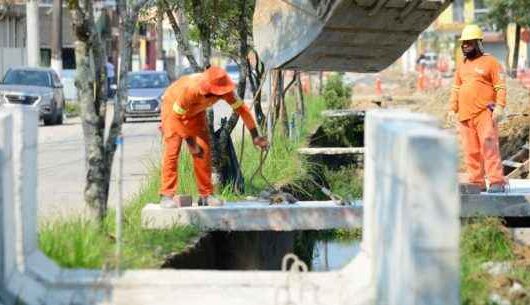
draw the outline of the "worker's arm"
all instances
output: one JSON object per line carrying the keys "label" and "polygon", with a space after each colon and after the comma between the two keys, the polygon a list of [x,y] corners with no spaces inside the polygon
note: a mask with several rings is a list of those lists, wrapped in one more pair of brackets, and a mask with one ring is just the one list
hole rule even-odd
{"label": "worker's arm", "polygon": [[252,132],[253,129],[256,129],[256,124],[250,112],[249,108],[245,105],[243,100],[241,99],[237,99],[236,95],[232,92],[227,94],[222,97],[232,108],[234,111],[240,115],[246,127]]}
{"label": "worker's arm", "polygon": [[496,60],[494,66],[491,70],[492,75],[491,76],[492,81],[494,88],[495,93],[496,91],[496,100],[495,98],[496,105],[499,105],[504,108],[506,105],[506,92],[505,75],[502,67]]}
{"label": "worker's arm", "polygon": [[243,121],[245,125],[249,130],[254,144],[262,149],[266,149],[269,145],[268,140],[264,137],[259,135],[254,118],[252,116],[248,107],[245,105],[243,100],[239,100],[233,92],[229,93],[222,97],[232,108],[235,112],[239,114]]}
{"label": "worker's arm", "polygon": [[462,80],[461,80],[459,71],[459,67],[458,66],[455,73],[454,82],[452,87],[450,101],[449,110],[454,112],[457,113],[458,111],[458,96],[460,88],[462,84]]}

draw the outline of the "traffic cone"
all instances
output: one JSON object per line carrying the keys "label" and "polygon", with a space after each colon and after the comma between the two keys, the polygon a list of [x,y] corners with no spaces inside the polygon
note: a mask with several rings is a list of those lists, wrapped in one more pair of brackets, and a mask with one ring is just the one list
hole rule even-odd
{"label": "traffic cone", "polygon": [[377,77],[375,81],[375,93],[377,96],[381,96],[383,94],[382,89],[382,82],[380,78],[381,77]]}
{"label": "traffic cone", "polygon": [[425,81],[426,83],[425,76],[423,70],[420,70],[419,74],[417,79],[416,88],[418,92],[423,92],[425,89]]}

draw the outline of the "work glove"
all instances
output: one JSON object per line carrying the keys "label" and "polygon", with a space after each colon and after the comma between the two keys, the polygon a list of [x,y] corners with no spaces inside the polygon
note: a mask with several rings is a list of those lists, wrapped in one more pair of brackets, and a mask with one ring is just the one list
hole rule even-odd
{"label": "work glove", "polygon": [[258,136],[253,138],[253,144],[263,150],[265,150],[268,148],[269,144],[269,143],[266,137],[262,136]]}
{"label": "work glove", "polygon": [[455,111],[451,110],[449,111],[448,111],[446,116],[447,118],[447,122],[451,125],[455,125],[457,121],[457,116]]}
{"label": "work glove", "polygon": [[504,107],[503,107],[499,105],[495,105],[492,115],[492,117],[495,122],[495,123],[499,123],[504,120],[506,116],[505,114]]}

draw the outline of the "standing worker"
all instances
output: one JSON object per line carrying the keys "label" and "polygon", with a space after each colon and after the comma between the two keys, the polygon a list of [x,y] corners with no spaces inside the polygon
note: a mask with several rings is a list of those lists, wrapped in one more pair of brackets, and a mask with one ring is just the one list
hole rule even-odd
{"label": "standing worker", "polygon": [[506,91],[504,75],[501,65],[493,56],[484,53],[482,41],[483,37],[482,30],[476,25],[467,25],[463,30],[460,40],[462,43],[461,47],[464,57],[463,61],[459,63],[456,70],[450,102],[450,109],[447,117],[452,121],[458,120],[457,124],[463,147],[467,169],[468,179],[465,185],[469,191],[486,190],[486,177],[489,183],[488,192],[493,193],[504,192],[506,183],[502,166],[499,146],[498,129],[498,124],[505,116],[504,109],[506,102]]}
{"label": "standing worker", "polygon": [[245,125],[249,129],[253,140],[253,144],[262,149],[268,148],[268,142],[266,138],[258,135],[256,124],[248,108],[242,100],[238,100],[234,93],[235,85],[224,69],[217,67],[210,67],[205,72],[183,76],[172,84],[165,92],[163,97],[161,115],[161,128],[164,144],[161,176],[161,207],[172,208],[180,206],[179,197],[174,197],[178,182],[178,162],[182,141],[186,141],[193,158],[194,173],[200,197],[198,202],[200,206],[205,205],[216,206],[222,204],[220,200],[212,196],[213,192],[210,142],[206,114],[206,109],[221,99],[226,101],[241,117]]}

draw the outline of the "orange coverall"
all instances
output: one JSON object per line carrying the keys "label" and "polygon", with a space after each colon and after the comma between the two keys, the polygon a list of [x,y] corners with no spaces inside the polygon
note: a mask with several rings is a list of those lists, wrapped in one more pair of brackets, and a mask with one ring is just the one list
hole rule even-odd
{"label": "orange coverall", "polygon": [[450,102],[450,109],[457,113],[459,123],[458,127],[464,152],[469,182],[484,187],[486,175],[490,184],[498,184],[502,185],[506,183],[503,172],[499,147],[498,128],[492,117],[492,109],[497,104],[503,107],[506,105],[506,88],[502,68],[496,59],[492,55],[485,54],[473,60],[466,59],[457,66]]}
{"label": "orange coverall", "polygon": [[193,165],[198,191],[201,196],[207,196],[213,194],[213,187],[211,179],[211,151],[205,110],[221,99],[225,100],[241,117],[245,125],[249,130],[257,127],[248,107],[241,100],[237,100],[235,94],[231,92],[222,96],[204,96],[199,93],[200,74],[191,74],[180,78],[176,81],[166,90],[162,99],[161,120],[161,127],[164,143],[162,166],[162,177],[160,195],[173,196],[177,188],[178,182],[178,162],[182,141],[187,138],[194,138],[203,151],[203,157],[193,155]]}

